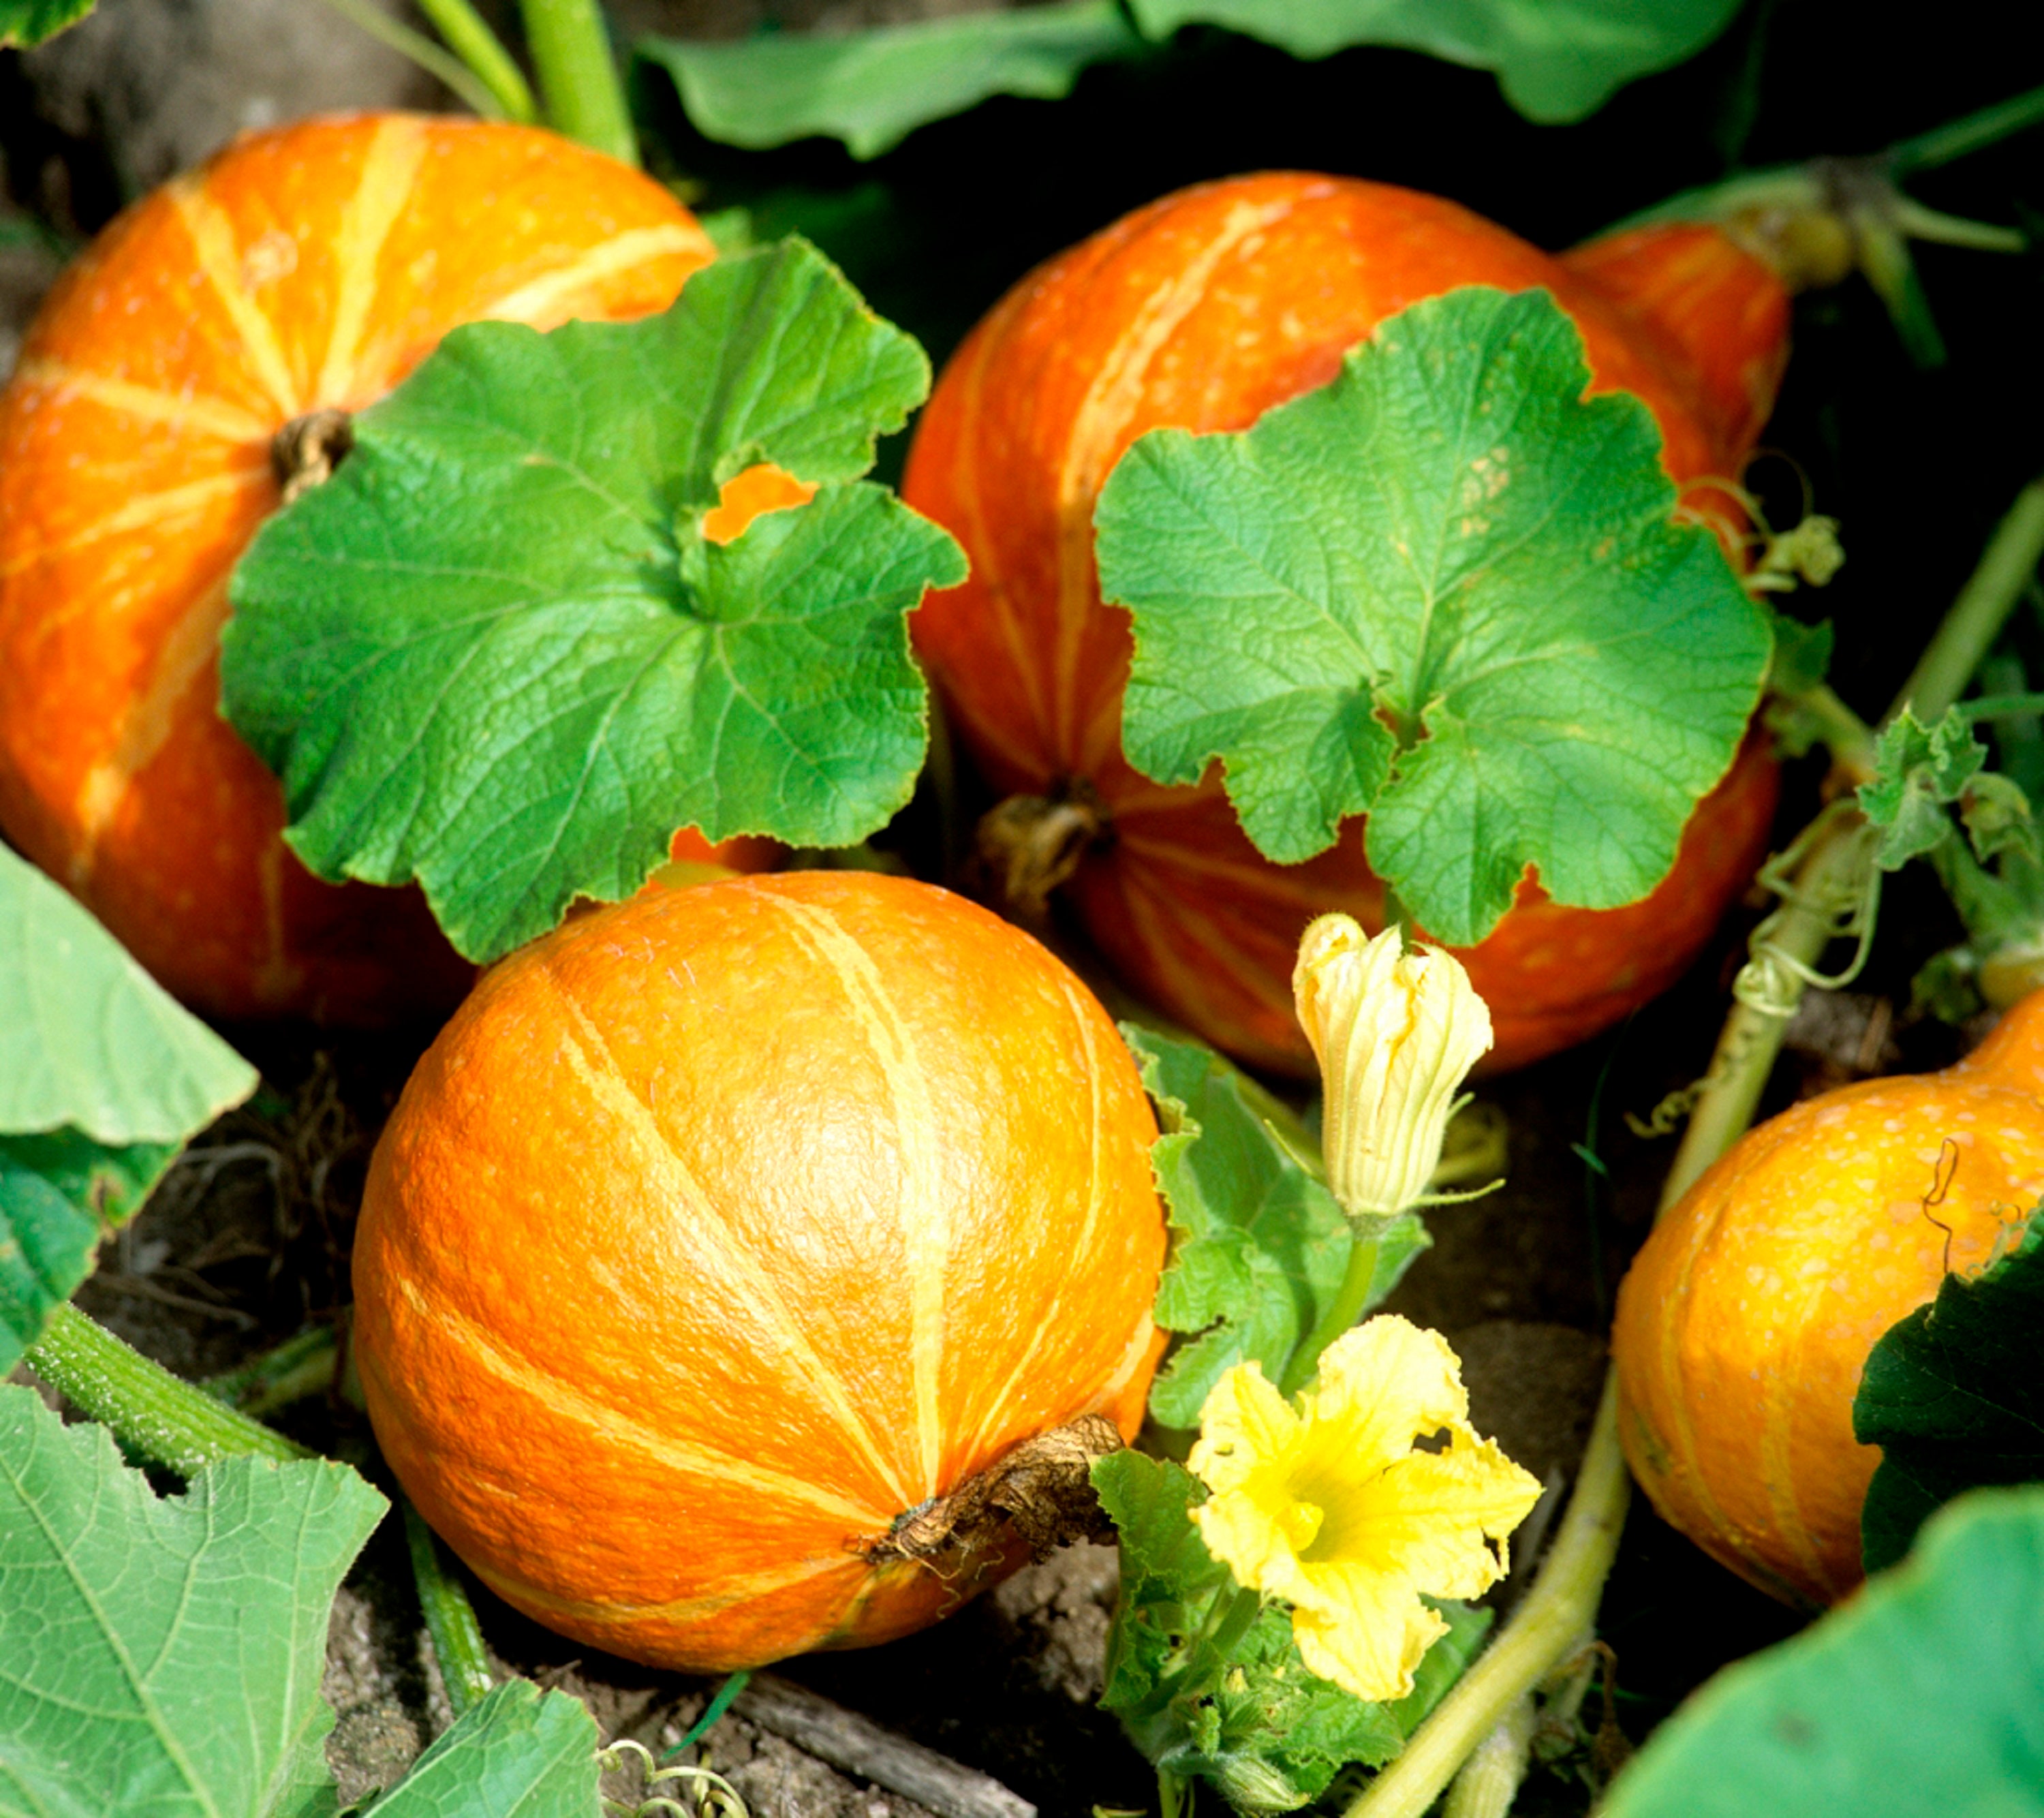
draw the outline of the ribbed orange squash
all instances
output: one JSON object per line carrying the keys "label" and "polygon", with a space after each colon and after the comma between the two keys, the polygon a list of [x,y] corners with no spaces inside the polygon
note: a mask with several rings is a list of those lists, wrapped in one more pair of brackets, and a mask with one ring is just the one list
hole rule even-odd
{"label": "ribbed orange squash", "polygon": [[1613,1345],[1620,1396],[1619,1433],[1629,1464],[1665,1519],[1759,1588],[1791,1602],[1834,1602],[1861,1582],[1860,1509],[1881,1452],[1854,1441],[1850,1410],[1868,1354],[1888,1328],[1934,1297],[1946,1271],[1979,1269],[2044,1195],[2044,994],[2019,1005],[1975,1051],[1943,1073],[1869,1080],[1805,1101],[1746,1134],[1658,1223],[1619,1289]]}
{"label": "ribbed orange squash", "polygon": [[[1070,882],[1071,897],[1093,939],[1131,983],[1216,1044],[1252,1063],[1310,1077],[1313,1061],[1292,1012],[1289,980],[1299,933],[1314,916],[1339,909],[1380,926],[1383,890],[1363,860],[1359,821],[1327,854],[1294,867],[1271,864],[1247,841],[1212,772],[1196,788],[1162,788],[1135,774],[1120,755],[1120,709],[1131,653],[1127,614],[1101,602],[1091,521],[1099,491],[1123,451],[1150,429],[1241,429],[1275,404],[1332,379],[1345,352],[1388,314],[1464,283],[1548,289],[1583,331],[1596,390],[1626,388],[1645,399],[1662,428],[1668,469],[1680,482],[1737,475],[1769,410],[1786,352],[1787,293],[1768,268],[1710,229],[1646,229],[1556,260],[1451,202],[1376,183],[1282,173],[1208,184],[1164,198],[1058,257],[1020,283],[960,347],[920,421],[903,496],[959,538],[973,563],[964,585],[931,597],[911,620],[917,646],[982,769],[1004,793],[1057,795],[1088,785],[1107,825]],[[1553,906],[1529,874],[1512,911],[1488,940],[1461,955],[1491,1008],[1497,1038],[1490,1067],[1515,1066],[1589,1036],[1664,988],[1692,959],[1762,853],[1777,786],[1774,766],[1755,740],[1693,815],[1673,873],[1642,904],[1597,913]],[[1693,487],[1688,504],[1736,535],[1743,521],[1724,492]]]}
{"label": "ribbed orange squash", "polygon": [[1093,1413],[1134,1433],[1158,1347],[1149,1313],[1165,1242],[1147,1156],[1155,1126],[1130,1058],[1099,1005],[1033,940],[961,898],[916,882],[819,872],[654,890],[569,924],[490,970],[421,1063],[374,1155],[355,1253],[355,1342],[368,1407],[387,1459],[427,1518],[487,1584],[539,1620],[581,1639],[661,1666],[719,1670],[893,1637],[932,1621],[1026,1556],[1005,1542],[961,1557],[872,1564],[857,1550],[1031,1436]]}
{"label": "ribbed orange squash", "polygon": [[455,325],[488,317],[551,327],[571,317],[621,320],[664,308],[714,250],[691,216],[655,182],[550,133],[511,125],[390,114],[314,120],[246,138],[124,213],[62,279],[36,320],[0,405],[0,830],[77,894],[177,995],[221,1016],[301,1013],[357,1023],[443,1005],[464,989],[471,972],[444,944],[417,894],[326,886],[302,870],[279,839],[284,813],[277,783],[217,715],[217,642],[231,568],[279,494],[271,440],[282,426],[321,406],[356,409],[390,390]]}

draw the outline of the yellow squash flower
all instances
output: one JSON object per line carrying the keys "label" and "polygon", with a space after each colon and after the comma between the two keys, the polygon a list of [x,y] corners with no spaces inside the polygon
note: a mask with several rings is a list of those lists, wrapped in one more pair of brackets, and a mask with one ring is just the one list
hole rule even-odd
{"label": "yellow squash flower", "polygon": [[1327,915],[1310,924],[1301,940],[1293,981],[1298,1017],[1320,1064],[1324,1091],[1324,1150],[1330,1189],[1350,1215],[1390,1215],[1424,1202],[1463,1078],[1493,1042],[1489,1013],[1459,962],[1443,951],[1424,947],[1408,954],[1396,927],[1371,939],[1347,915]]}
{"label": "yellow squash flower", "polygon": [[[1420,1658],[1448,1625],[1422,1598],[1479,1596],[1507,1570],[1506,1539],[1538,1501],[1541,1485],[1470,1428],[1458,1361],[1442,1337],[1395,1316],[1379,1316],[1348,1332],[1320,1356],[1317,1384],[1294,1408],[1251,1363],[1231,1368],[1208,1394],[1189,1466],[1212,1493],[1192,1514],[1209,1550],[1247,1587],[1285,1599],[1293,1606],[1294,1634],[1307,1667],[1365,1700],[1388,1701],[1409,1694]],[[1444,1436],[1440,1450],[1417,1449],[1415,1441]]]}

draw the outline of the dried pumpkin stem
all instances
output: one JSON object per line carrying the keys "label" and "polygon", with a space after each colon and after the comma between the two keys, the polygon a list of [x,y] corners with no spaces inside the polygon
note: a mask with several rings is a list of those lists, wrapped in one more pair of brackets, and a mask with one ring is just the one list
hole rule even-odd
{"label": "dried pumpkin stem", "polygon": [[[1609,1372],[1566,1517],[1533,1586],[1493,1643],[1410,1739],[1404,1750],[1346,1810],[1345,1818],[1421,1818],[1473,1752],[1593,1624],[1630,1501],[1630,1485],[1618,1439],[1616,1378]],[[1863,822],[1833,805],[1799,842],[1804,853],[1769,933],[1769,947],[1788,963],[1784,990],[1764,1009],[1742,1001],[1732,1008],[1662,1193],[1662,1211],[1676,1202],[1748,1127],[1808,973],[1838,930],[1834,905],[1865,862]],[[1890,711],[1912,703],[1920,717],[1938,717],[1953,705],[2027,588],[2044,548],[2044,481],[2019,495]]]}
{"label": "dried pumpkin stem", "polygon": [[230,1457],[251,1455],[290,1461],[316,1455],[292,1440],[233,1409],[149,1359],[68,1303],[56,1309],[41,1337],[27,1350],[26,1360],[35,1372],[142,1457],[189,1476],[208,1465]]}

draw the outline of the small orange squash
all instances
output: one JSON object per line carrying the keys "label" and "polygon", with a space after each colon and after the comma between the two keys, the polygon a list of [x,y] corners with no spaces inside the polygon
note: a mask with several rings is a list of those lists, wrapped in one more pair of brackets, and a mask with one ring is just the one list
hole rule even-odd
{"label": "small orange squash", "polygon": [[572,921],[489,970],[421,1061],[373,1156],[355,1253],[355,1340],[365,1396],[384,1454],[427,1519],[493,1589],[549,1627],[636,1659],[694,1670],[745,1667],[809,1649],[875,1643],[925,1625],[1027,1557],[1010,1537],[937,1559],[870,1559],[863,1551],[1025,1439],[1093,1413],[1135,1432],[1158,1345],[1149,1314],[1166,1240],[1148,1163],[1155,1123],[1130,1055],[1086,990],[1032,939],[962,899],[919,882],[858,873],[801,873],[657,890]]}
{"label": "small orange squash", "polygon": [[278,431],[321,409],[358,409],[389,390],[455,325],[489,317],[550,328],[572,317],[622,320],[664,308],[714,249],[689,213],[645,176],[547,132],[482,121],[382,114],[313,120],[247,137],[122,214],[63,276],[33,325],[0,405],[0,831],[80,897],[181,998],[218,1016],[302,1013],[363,1024],[445,1006],[467,986],[471,970],[444,944],[417,894],[323,885],[301,868],[279,839],[285,815],[278,784],[218,715],[217,643],[232,566],[280,495],[271,448]]}
{"label": "small orange squash", "polygon": [[[1341,910],[1380,928],[1384,890],[1364,860],[1361,821],[1348,821],[1335,848],[1299,866],[1274,865],[1243,835],[1215,767],[1196,787],[1161,787],[1136,774],[1121,756],[1120,709],[1132,648],[1128,613],[1101,601],[1093,551],[1093,509],[1120,454],[1153,427],[1233,431],[1337,373],[1345,353],[1388,315],[1463,284],[1547,288],[1584,334],[1594,392],[1624,387],[1644,399],[1662,427],[1666,466],[1693,509],[1736,535],[1744,526],[1721,482],[1736,477],[1770,408],[1787,351],[1788,292],[1768,267],[1712,229],[1644,229],[1554,259],[1452,202],[1380,183],[1275,172],[1194,186],[1143,208],[1026,276],[974,330],[947,365],[919,422],[902,496],[960,539],[973,566],[962,586],[931,595],[910,621],[917,648],[982,771],[1005,794],[1080,798],[1098,813],[1101,833],[1070,882],[1070,900],[1094,940],[1127,981],[1208,1040],[1251,1064],[1311,1078],[1314,1061],[1293,1014],[1289,980],[1300,932],[1319,913]],[[1494,1017],[1493,1069],[1519,1065],[1595,1033],[1666,987],[1692,959],[1763,853],[1777,786],[1775,764],[1756,738],[1693,813],[1673,873],[1642,902],[1597,913],[1553,905],[1530,872],[1499,928],[1462,956]]]}
{"label": "small orange squash", "polygon": [[1791,1603],[1835,1602],[1861,1581],[1860,1510],[1881,1451],[1854,1441],[1850,1412],[1867,1355],[1888,1328],[1934,1297],[1946,1272],[1981,1268],[2044,1195],[2044,994],[2017,1006],[1975,1051],[1941,1074],[1869,1080],[1804,1101],[1746,1134],[1659,1221],[1620,1287],[1613,1341],[1622,1443],[1631,1469],[1664,1518],[1748,1581]]}

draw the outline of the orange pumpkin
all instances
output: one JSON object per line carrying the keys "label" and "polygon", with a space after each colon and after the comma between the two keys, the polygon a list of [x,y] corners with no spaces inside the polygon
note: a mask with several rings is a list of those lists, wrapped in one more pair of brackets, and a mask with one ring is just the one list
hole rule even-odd
{"label": "orange pumpkin", "polygon": [[800,873],[654,890],[570,923],[488,971],[421,1063],[373,1156],[355,1253],[356,1356],[382,1450],[425,1516],[489,1585],[539,1621],[635,1659],[700,1670],[751,1666],[804,1650],[882,1641],[928,1624],[1027,1556],[1010,1539],[930,1559],[868,1557],[908,1517],[1039,1432],[1100,1413],[1134,1434],[1158,1347],[1149,1313],[1165,1243],[1147,1155],[1155,1127],[1133,1063],[1104,1012],[1059,963],[1020,930],[934,886],[864,873]]}
{"label": "orange pumpkin", "polygon": [[279,837],[285,813],[278,784],[217,714],[217,644],[232,567],[280,494],[273,439],[318,409],[358,409],[390,390],[455,325],[488,317],[550,328],[572,317],[621,320],[663,309],[714,250],[691,216],[655,183],[547,132],[480,121],[386,114],[314,120],[248,137],[125,213],[63,277],[33,325],[0,405],[0,830],[80,897],[180,997],[223,1017],[298,1012],[358,1024],[446,1005],[471,974],[441,939],[417,894],[324,885],[300,867]]}
{"label": "orange pumpkin", "polygon": [[1665,1519],[1759,1588],[1791,1602],[1834,1602],[1861,1582],[1860,1509],[1881,1452],[1854,1440],[1850,1412],[1868,1353],[1888,1328],[1934,1297],[1946,1271],[1979,1269],[2044,1196],[2044,994],[2015,1009],[1974,1052],[1942,1073],[1865,1081],[1804,1101],[1749,1132],[1660,1220],[1620,1288],[1612,1344],[1620,1394],[1619,1435],[1631,1467]]}
{"label": "orange pumpkin", "polygon": [[[1091,521],[1099,491],[1123,451],[1149,429],[1242,429],[1274,405],[1331,379],[1347,351],[1388,314],[1464,283],[1550,290],[1583,332],[1595,390],[1631,390],[1653,409],[1687,505],[1736,538],[1744,523],[1726,493],[1696,482],[1737,475],[1766,415],[1786,352],[1787,292],[1765,267],[1710,229],[1649,229],[1556,260],[1450,202],[1371,183],[1281,173],[1200,186],[1144,208],[1029,275],[977,327],[947,366],[921,419],[907,467],[903,496],[959,538],[973,563],[964,585],[929,598],[912,620],[916,641],[973,754],[995,787],[1009,794],[1085,798],[1097,807],[1101,831],[1070,882],[1070,897],[1096,943],[1131,983],[1211,1041],[1251,1063],[1310,1077],[1312,1059],[1292,1013],[1289,978],[1300,931],[1317,914],[1339,909],[1380,927],[1383,889],[1364,862],[1359,820],[1329,852],[1294,867],[1266,861],[1243,836],[1214,770],[1196,788],[1159,787],[1132,771],[1120,752],[1120,704],[1132,649],[1126,613],[1101,601]],[[1642,903],[1601,913],[1555,907],[1528,872],[1512,909],[1487,940],[1460,955],[1491,1007],[1498,1040],[1489,1066],[1512,1067],[1587,1036],[1666,986],[1693,956],[1762,854],[1777,790],[1776,767],[1756,739],[1692,816],[1673,873]]]}

